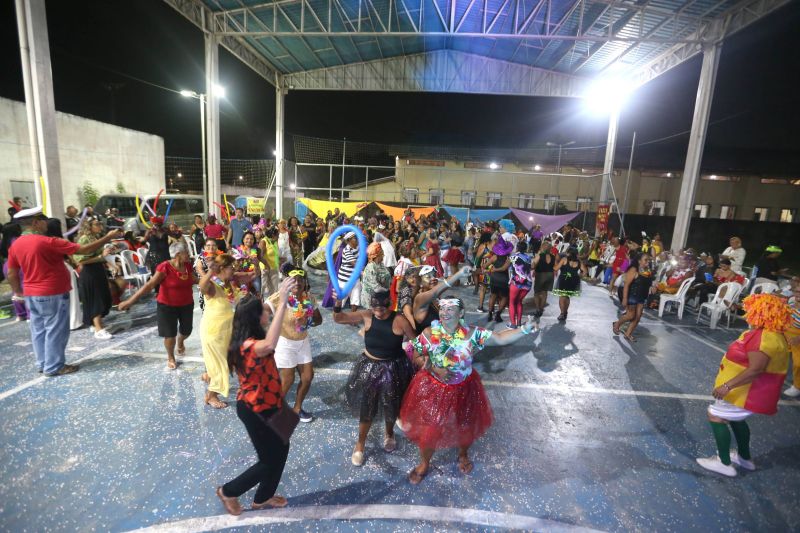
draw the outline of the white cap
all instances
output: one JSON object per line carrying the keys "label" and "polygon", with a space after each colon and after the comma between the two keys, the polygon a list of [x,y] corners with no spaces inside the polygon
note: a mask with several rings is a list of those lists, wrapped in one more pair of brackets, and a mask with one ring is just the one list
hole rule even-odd
{"label": "white cap", "polygon": [[354,232],[350,231],[344,235],[344,240],[346,241],[356,237],[356,235]]}
{"label": "white cap", "polygon": [[31,217],[43,214],[41,206],[23,209],[14,214],[13,219],[19,219]]}
{"label": "white cap", "polygon": [[427,265],[423,265],[420,269],[419,274],[420,276],[424,276],[430,273],[435,272],[435,268],[433,266]]}

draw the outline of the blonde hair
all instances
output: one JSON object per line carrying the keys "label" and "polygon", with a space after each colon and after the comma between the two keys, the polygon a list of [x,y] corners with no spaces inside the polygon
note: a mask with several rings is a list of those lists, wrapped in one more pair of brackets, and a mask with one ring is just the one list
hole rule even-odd
{"label": "blonde hair", "polygon": [[220,270],[234,265],[235,260],[232,255],[225,253],[213,257],[214,264],[218,266]]}

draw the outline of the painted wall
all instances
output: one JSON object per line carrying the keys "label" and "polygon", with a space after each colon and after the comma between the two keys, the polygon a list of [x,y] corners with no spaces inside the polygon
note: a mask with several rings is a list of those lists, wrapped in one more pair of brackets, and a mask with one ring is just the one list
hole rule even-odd
{"label": "painted wall", "polygon": [[[577,198],[590,198],[595,202],[599,199],[601,178],[597,175],[602,169],[563,168],[563,175],[548,173],[548,169],[535,173],[529,168],[504,163],[502,169],[467,169],[462,162],[446,161],[443,166],[409,166],[406,160],[397,160],[395,181],[371,185],[365,196],[363,188],[351,189],[350,200],[404,201],[403,191],[410,188],[418,189],[418,203],[431,203],[431,191],[443,191],[445,204],[462,205],[462,191],[475,191],[475,206],[487,206],[489,193],[500,193],[502,207],[527,207],[520,203],[523,195],[534,195],[533,209],[544,209],[546,195],[557,195],[567,209],[577,209]],[[800,222],[800,185],[762,184],[758,176],[739,176],[739,181],[716,181],[701,179],[697,187],[695,204],[706,204],[710,206],[708,218],[718,218],[722,205],[736,206],[735,219],[752,220],[755,207],[769,207],[769,221],[779,221],[781,209],[790,208],[798,209],[794,222]],[[681,179],[676,177],[659,177],[648,171],[632,170],[629,189],[628,213],[647,214],[652,201],[666,202],[666,215],[672,216],[676,214],[680,191]],[[612,182],[619,204],[623,204],[627,169],[617,169]],[[592,212],[596,208],[593,202],[589,208]],[[680,175],[673,170],[672,176]]]}
{"label": "painted wall", "polygon": [[[79,188],[88,182],[101,194],[118,192],[118,186],[130,193],[153,194],[164,187],[164,141],[160,137],[68,114],[57,112],[57,125],[64,205],[80,205]],[[33,188],[32,168],[25,103],[0,98],[0,197],[5,205],[15,192]],[[31,198],[30,205],[35,204],[35,198]]]}

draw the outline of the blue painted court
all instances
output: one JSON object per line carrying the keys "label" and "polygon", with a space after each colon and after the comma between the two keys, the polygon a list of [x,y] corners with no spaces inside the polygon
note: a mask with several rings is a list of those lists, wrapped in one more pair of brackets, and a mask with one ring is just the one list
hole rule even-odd
{"label": "blue painted court", "polygon": [[[85,330],[72,333],[67,361],[81,361],[80,373],[56,378],[42,378],[36,371],[26,323],[0,322],[2,435],[0,527],[7,531],[131,530],[183,531],[234,530],[441,531],[527,530],[548,531],[798,531],[800,523],[795,501],[800,490],[800,402],[783,401],[776,417],[754,417],[752,447],[758,470],[730,479],[701,470],[694,457],[711,455],[715,448],[704,412],[722,351],[745,325],[740,319],[732,330],[698,327],[689,312],[679,324],[673,315],[661,320],[649,313],[641,323],[635,345],[611,335],[616,309],[603,289],[584,286],[584,295],[574,300],[566,324],[556,323],[555,298],[541,321],[542,335],[533,343],[484,350],[477,362],[498,421],[472,449],[475,470],[467,477],[458,472],[455,450],[434,455],[434,471],[416,488],[407,483],[406,474],[416,463],[416,450],[398,431],[398,450],[390,455],[382,451],[381,423],[375,425],[366,449],[366,464],[359,468],[349,463],[358,425],[347,413],[340,390],[364,341],[353,327],[333,325],[329,311],[323,311],[324,325],[311,332],[317,374],[305,406],[317,419],[296,430],[279,492],[290,500],[282,510],[248,511],[237,517],[226,515],[213,490],[254,462],[254,452],[234,409],[216,410],[203,404],[202,359],[199,346],[199,313],[179,370],[167,371],[161,340],[155,335],[154,302],[139,305],[129,314],[111,314],[112,340],[99,342]],[[457,289],[473,311],[477,304],[470,287]],[[484,326],[485,315],[470,311],[467,320]],[[320,277],[313,284],[320,293]]]}

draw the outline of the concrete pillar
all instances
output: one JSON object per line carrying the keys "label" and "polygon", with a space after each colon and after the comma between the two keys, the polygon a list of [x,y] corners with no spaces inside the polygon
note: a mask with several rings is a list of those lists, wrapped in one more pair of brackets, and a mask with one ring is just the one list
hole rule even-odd
{"label": "concrete pillar", "polygon": [[276,211],[276,217],[279,219],[283,218],[284,184],[284,126],[285,104],[285,98],[287,91],[282,87],[283,81],[281,76],[276,75],[276,140],[275,157]]}
{"label": "concrete pillar", "polygon": [[600,203],[607,203],[609,199],[608,192],[611,178],[612,180],[614,169],[614,159],[619,119],[619,109],[613,109],[610,115],[608,133],[606,150],[604,162],[604,166],[599,199]]}
{"label": "concrete pillar", "polygon": [[696,188],[700,175],[702,158],[708,125],[720,55],[721,43],[704,46],[702,64],[686,160],[682,179],[674,229],[670,246],[672,250],[677,250],[686,246],[690,221],[693,212]]}
{"label": "concrete pillar", "polygon": [[207,111],[206,116],[206,142],[207,156],[206,160],[208,181],[207,189],[209,201],[208,210],[221,216],[222,212],[215,206],[213,202],[221,202],[220,142],[219,107],[219,99],[222,95],[218,94],[219,80],[219,42],[217,37],[210,34],[205,34],[205,69],[206,87],[205,91]]}
{"label": "concrete pillar", "polygon": [[[20,46],[32,160],[32,171],[37,197],[37,203],[43,206],[49,216],[63,219],[65,213],[60,168],[56,122],[48,32],[44,0],[17,0],[16,4]],[[46,201],[43,205],[43,196],[40,184],[40,175],[43,179],[46,190]]]}

